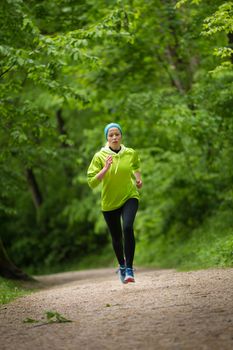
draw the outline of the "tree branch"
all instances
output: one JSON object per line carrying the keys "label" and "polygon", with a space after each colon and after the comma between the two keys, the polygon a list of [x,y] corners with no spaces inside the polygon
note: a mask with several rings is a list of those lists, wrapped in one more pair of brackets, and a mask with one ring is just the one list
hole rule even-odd
{"label": "tree branch", "polygon": [[13,63],[10,67],[0,74],[0,78],[12,69],[12,67],[16,64]]}

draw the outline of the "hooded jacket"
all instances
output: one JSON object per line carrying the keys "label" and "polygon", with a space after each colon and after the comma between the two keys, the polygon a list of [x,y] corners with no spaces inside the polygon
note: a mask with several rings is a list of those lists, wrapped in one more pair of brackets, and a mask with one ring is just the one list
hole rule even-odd
{"label": "hooded jacket", "polygon": [[[103,211],[110,211],[120,207],[130,198],[135,198],[139,199],[139,193],[136,186],[134,174],[136,171],[140,171],[140,164],[137,152],[131,148],[128,148],[121,144],[121,150],[117,153],[111,150],[108,146],[102,147],[100,151],[95,154],[91,162],[87,172],[87,177],[88,185],[93,189],[102,183],[101,206]],[[109,169],[105,174],[102,180],[100,180],[95,176],[104,168],[106,161],[108,155],[112,155],[113,161]]]}

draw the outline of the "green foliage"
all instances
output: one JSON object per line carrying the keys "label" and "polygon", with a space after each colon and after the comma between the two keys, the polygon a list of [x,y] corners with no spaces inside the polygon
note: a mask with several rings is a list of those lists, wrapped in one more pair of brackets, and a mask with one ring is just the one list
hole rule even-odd
{"label": "green foliage", "polygon": [[182,270],[216,267],[230,267],[233,263],[233,250],[232,227],[232,217],[229,210],[223,211],[221,210],[216,212],[195,229],[187,232],[181,236],[177,226],[172,229],[166,236],[160,236],[150,244],[147,240],[143,240],[143,237],[138,236],[138,252],[136,258],[136,262],[139,264],[143,263],[148,266],[158,266],[167,268],[176,267]]}
{"label": "green foliage", "polygon": [[206,18],[203,26],[205,35],[210,36],[218,32],[231,33],[232,33],[233,29],[233,3],[230,1],[223,3],[214,14],[209,17]]}
{"label": "green foliage", "polygon": [[[1,79],[0,102],[0,165],[1,187],[0,201],[1,235],[10,255],[16,263],[36,272],[74,264],[81,264],[82,259],[92,266],[90,255],[100,251],[110,243],[107,229],[100,212],[100,189],[92,193],[86,183],[86,171],[94,152],[104,144],[103,128],[107,122],[119,121],[123,128],[123,143],[138,150],[141,158],[144,186],[141,192],[141,203],[135,226],[139,243],[140,263],[154,263],[166,266],[187,264],[188,256],[197,256],[203,266],[207,260],[214,265],[231,263],[231,244],[228,232],[228,219],[219,242],[209,226],[207,232],[213,243],[212,248],[205,245],[207,253],[202,250],[197,254],[194,248],[202,241],[206,221],[215,226],[214,213],[224,212],[229,214],[233,206],[232,170],[233,134],[232,109],[232,2],[219,0],[215,2],[191,1],[162,1],[158,0],[106,1],[83,0],[78,3],[74,0],[24,1],[3,0],[0,18],[0,34],[3,39],[0,48],[0,75]],[[184,260],[180,258],[178,252],[183,252]]]}

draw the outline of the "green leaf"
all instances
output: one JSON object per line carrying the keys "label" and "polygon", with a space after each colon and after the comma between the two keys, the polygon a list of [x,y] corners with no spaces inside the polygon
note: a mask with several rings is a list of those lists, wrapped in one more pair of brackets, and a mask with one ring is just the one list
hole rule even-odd
{"label": "green leaf", "polygon": [[56,311],[46,311],[45,314],[48,322],[51,323],[61,323],[72,322],[72,321],[66,318],[62,315]]}
{"label": "green leaf", "polygon": [[27,318],[23,320],[23,323],[37,323],[41,321],[38,320],[30,318]]}

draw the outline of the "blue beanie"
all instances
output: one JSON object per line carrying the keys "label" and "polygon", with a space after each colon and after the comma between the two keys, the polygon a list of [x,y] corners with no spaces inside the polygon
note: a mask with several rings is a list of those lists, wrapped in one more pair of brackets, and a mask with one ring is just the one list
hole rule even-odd
{"label": "blue beanie", "polygon": [[118,129],[120,132],[122,136],[122,130],[119,124],[115,123],[111,123],[107,125],[104,130],[105,136],[107,140],[107,138],[108,132],[110,128],[118,128]]}

